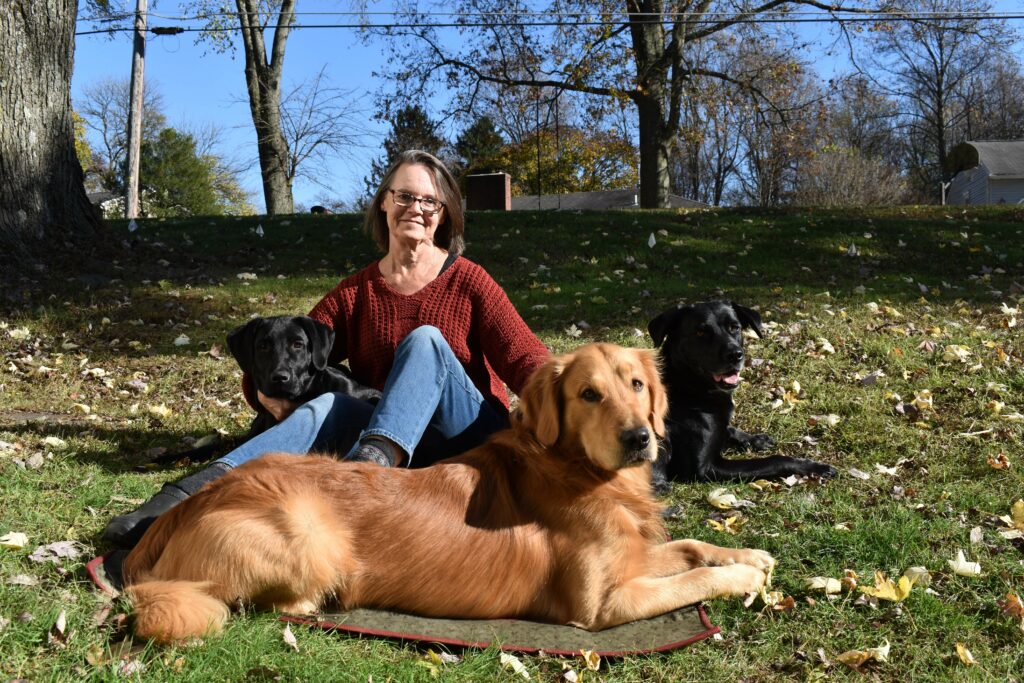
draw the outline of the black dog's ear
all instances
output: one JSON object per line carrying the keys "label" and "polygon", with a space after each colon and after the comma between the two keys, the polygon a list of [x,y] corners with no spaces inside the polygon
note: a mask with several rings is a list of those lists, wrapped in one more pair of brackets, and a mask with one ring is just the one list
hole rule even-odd
{"label": "black dog's ear", "polygon": [[254,368],[254,342],[256,333],[259,327],[263,322],[264,318],[254,318],[244,325],[237,327],[228,334],[227,341],[230,350],[243,372],[250,373]]}
{"label": "black dog's ear", "polygon": [[306,316],[300,316],[295,319],[302,327],[309,339],[312,362],[315,369],[321,371],[327,367],[328,358],[334,342],[335,334],[333,329],[325,324]]}
{"label": "black dog's ear", "polygon": [[683,316],[685,312],[691,310],[692,306],[677,306],[663,312],[648,323],[648,331],[652,338],[655,348],[660,348],[669,331],[679,318]]}
{"label": "black dog's ear", "polygon": [[730,304],[737,316],[743,328],[752,328],[760,339],[763,335],[762,324],[762,320],[758,312],[746,307],[740,305],[730,301]]}

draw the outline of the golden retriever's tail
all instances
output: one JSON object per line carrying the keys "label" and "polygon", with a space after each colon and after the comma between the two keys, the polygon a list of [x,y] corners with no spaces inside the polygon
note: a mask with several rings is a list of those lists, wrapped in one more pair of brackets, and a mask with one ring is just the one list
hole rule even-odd
{"label": "golden retriever's tail", "polygon": [[160,643],[182,642],[219,632],[229,615],[228,606],[205,590],[212,584],[208,582],[179,581],[160,581],[154,580],[132,585],[125,590],[133,605],[133,630],[137,636],[151,639]]}

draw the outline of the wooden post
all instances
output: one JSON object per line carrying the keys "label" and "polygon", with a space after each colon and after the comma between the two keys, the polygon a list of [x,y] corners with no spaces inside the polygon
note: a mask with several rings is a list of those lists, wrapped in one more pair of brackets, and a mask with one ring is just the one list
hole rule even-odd
{"label": "wooden post", "polygon": [[139,162],[141,139],[144,92],[144,66],[147,23],[147,0],[137,0],[136,10],[131,81],[128,130],[127,165],[127,184],[125,202],[125,219],[135,219],[139,212]]}

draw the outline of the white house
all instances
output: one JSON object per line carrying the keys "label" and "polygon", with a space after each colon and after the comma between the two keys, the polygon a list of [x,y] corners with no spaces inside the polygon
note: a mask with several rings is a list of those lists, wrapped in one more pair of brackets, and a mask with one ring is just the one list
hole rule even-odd
{"label": "white house", "polygon": [[973,141],[961,143],[952,149],[947,159],[947,170],[954,174],[949,186],[946,201],[950,204],[1015,204],[1024,202],[1024,140],[1012,141]]}

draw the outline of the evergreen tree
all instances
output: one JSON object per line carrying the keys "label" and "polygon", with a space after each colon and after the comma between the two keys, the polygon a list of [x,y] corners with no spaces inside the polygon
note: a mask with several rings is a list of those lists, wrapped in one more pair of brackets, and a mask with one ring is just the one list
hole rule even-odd
{"label": "evergreen tree", "polygon": [[413,149],[425,151],[442,159],[449,144],[438,134],[438,123],[431,120],[426,111],[419,105],[414,104],[404,107],[397,112],[391,124],[392,128],[384,144],[384,155],[371,163],[371,173],[365,180],[368,195],[372,196],[386,172],[400,153]]}
{"label": "evergreen tree", "polygon": [[491,118],[485,115],[478,118],[460,135],[455,144],[455,152],[458,158],[456,175],[463,190],[465,190],[465,179],[468,175],[501,171],[498,159],[505,142]]}

